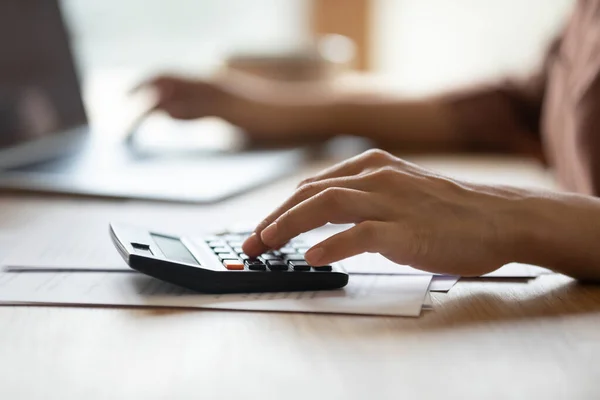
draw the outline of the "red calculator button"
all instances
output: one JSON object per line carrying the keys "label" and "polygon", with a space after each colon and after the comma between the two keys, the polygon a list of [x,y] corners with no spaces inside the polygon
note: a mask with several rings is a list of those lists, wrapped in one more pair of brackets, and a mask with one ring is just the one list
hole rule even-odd
{"label": "red calculator button", "polygon": [[224,260],[223,263],[226,269],[231,270],[242,270],[244,269],[244,265],[242,262],[235,260]]}

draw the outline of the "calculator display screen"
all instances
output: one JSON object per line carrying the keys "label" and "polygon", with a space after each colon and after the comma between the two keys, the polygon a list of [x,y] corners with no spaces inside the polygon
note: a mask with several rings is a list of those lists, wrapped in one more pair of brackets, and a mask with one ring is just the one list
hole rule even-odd
{"label": "calculator display screen", "polygon": [[179,239],[170,237],[153,234],[151,236],[156,244],[167,259],[174,261],[182,262],[196,265],[200,265],[190,252]]}

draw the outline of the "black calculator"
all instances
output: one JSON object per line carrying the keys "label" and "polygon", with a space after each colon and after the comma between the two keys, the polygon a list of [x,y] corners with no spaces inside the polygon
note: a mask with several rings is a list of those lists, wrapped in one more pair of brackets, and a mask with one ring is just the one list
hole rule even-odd
{"label": "black calculator", "polygon": [[131,268],[152,277],[199,292],[208,293],[236,293],[327,290],[342,288],[348,283],[348,275],[338,263],[315,267],[308,264],[304,259],[304,252],[308,250],[307,244],[299,240],[293,240],[284,247],[275,251],[270,251],[256,258],[251,258],[244,254],[241,245],[249,233],[227,233],[202,237],[180,237],[158,233],[134,227],[110,224],[110,235],[117,250]]}

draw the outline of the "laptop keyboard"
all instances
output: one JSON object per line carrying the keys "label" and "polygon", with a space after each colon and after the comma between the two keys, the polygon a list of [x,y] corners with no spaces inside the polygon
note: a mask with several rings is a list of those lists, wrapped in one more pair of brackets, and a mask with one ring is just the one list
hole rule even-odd
{"label": "laptop keyboard", "polygon": [[280,249],[267,252],[256,258],[251,258],[242,251],[242,244],[248,235],[238,234],[227,234],[203,239],[226,269],[231,270],[294,272],[325,272],[332,271],[332,267],[329,265],[314,267],[309,265],[304,258],[304,254],[309,248],[306,243],[298,239],[294,239]]}

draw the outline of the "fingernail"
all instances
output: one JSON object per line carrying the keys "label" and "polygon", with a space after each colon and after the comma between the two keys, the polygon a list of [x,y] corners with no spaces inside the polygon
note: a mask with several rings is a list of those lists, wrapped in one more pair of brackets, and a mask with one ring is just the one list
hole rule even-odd
{"label": "fingernail", "polygon": [[305,259],[309,264],[314,265],[319,265],[319,262],[323,259],[325,252],[323,248],[319,247],[315,247],[311,249],[305,254]]}
{"label": "fingernail", "polygon": [[245,254],[253,255],[260,252],[262,245],[262,243],[260,239],[256,233],[253,233],[252,235],[245,240],[242,246],[242,250],[243,249]]}
{"label": "fingernail", "polygon": [[266,242],[272,243],[276,241],[277,235],[277,224],[278,223],[274,222],[265,229],[263,230],[261,234],[261,238],[264,243],[268,243]]}

